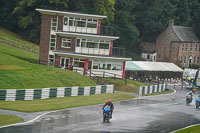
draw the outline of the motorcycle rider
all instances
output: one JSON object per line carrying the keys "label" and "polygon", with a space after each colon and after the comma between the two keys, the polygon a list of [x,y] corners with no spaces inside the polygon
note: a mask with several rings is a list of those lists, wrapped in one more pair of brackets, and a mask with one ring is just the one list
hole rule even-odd
{"label": "motorcycle rider", "polygon": [[190,92],[186,95],[186,99],[189,98],[191,99],[192,102],[193,96],[194,95],[192,91],[188,91]]}
{"label": "motorcycle rider", "polygon": [[194,95],[192,91],[189,91],[186,96],[189,96],[189,94],[192,98],[193,96]]}
{"label": "motorcycle rider", "polygon": [[104,107],[108,105],[108,107],[109,105],[111,109],[111,113],[110,118],[112,118],[112,114],[114,109],[114,106],[111,99],[110,99],[104,104],[102,109],[104,109]]}

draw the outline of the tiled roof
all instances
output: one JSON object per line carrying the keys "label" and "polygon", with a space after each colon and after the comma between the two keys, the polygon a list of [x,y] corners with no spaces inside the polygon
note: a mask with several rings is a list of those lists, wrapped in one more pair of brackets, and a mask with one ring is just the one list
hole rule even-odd
{"label": "tiled roof", "polygon": [[175,33],[181,41],[192,42],[199,42],[200,40],[195,33],[195,32],[194,28],[190,27],[178,26],[173,26],[173,29]]}

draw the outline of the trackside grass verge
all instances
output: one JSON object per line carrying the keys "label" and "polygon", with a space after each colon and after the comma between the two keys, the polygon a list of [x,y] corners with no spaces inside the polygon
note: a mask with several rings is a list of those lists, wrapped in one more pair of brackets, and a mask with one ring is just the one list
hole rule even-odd
{"label": "trackside grass verge", "polygon": [[63,109],[70,108],[85,106],[99,104],[105,103],[108,99],[112,99],[112,101],[116,101],[129,99],[134,98],[133,96],[115,93],[113,94],[104,94],[85,96],[69,97],[59,98],[55,98],[43,100],[24,101],[13,101],[15,102],[8,101],[4,101],[0,102],[0,109],[12,110],[24,112],[31,112],[46,111]]}
{"label": "trackside grass verge", "polygon": [[184,129],[180,130],[174,133],[200,133],[200,125],[198,125]]}
{"label": "trackside grass verge", "polygon": [[108,83],[113,84],[115,85],[115,89],[116,91],[120,91],[129,92],[138,93],[139,87],[142,86],[147,86],[150,84],[140,82],[133,80],[127,80],[127,82],[125,85],[125,80],[119,79],[104,78],[100,80],[103,82],[104,82]]}
{"label": "trackside grass verge", "polygon": [[25,121],[21,118],[16,116],[8,115],[1,115],[0,113],[0,126],[3,126],[16,123],[24,122]]}
{"label": "trackside grass verge", "polygon": [[18,49],[5,45],[0,42],[0,89],[28,89],[47,88],[60,87],[81,86],[96,86],[96,84],[94,81],[87,77],[85,77],[75,72],[59,69],[61,68],[56,68],[48,66],[39,65],[38,62],[38,56],[31,54],[27,52],[18,50]]}
{"label": "trackside grass verge", "polygon": [[146,96],[152,96],[164,94],[173,93],[175,91],[171,89],[161,92],[158,92],[150,94],[143,95]]}

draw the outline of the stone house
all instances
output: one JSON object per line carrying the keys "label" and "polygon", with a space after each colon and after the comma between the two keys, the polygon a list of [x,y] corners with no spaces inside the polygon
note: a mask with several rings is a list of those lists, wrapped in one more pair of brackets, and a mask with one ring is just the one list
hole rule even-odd
{"label": "stone house", "polygon": [[157,61],[164,62],[172,62],[183,67],[188,67],[192,64],[199,64],[200,62],[200,40],[195,33],[194,27],[176,26],[174,25],[174,21],[170,21],[168,28],[156,38],[157,59]]}

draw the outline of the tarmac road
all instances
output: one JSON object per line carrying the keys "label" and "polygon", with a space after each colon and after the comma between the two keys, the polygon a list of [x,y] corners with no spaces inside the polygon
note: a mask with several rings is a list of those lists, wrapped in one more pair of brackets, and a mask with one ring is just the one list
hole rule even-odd
{"label": "tarmac road", "polygon": [[114,103],[115,107],[113,114],[113,118],[110,123],[102,123],[102,113],[101,109],[102,105],[98,105],[64,110],[59,111],[55,112],[49,113],[40,117],[34,121],[19,125],[12,126],[0,128],[0,133],[121,133],[125,132],[130,133],[168,133],[175,130],[194,124],[200,123],[200,109],[195,109],[194,99],[190,106],[186,106],[185,101],[185,96],[187,92],[185,90],[181,90],[180,87],[176,87],[177,93],[170,95],[165,95],[150,97],[143,97],[136,99]]}

